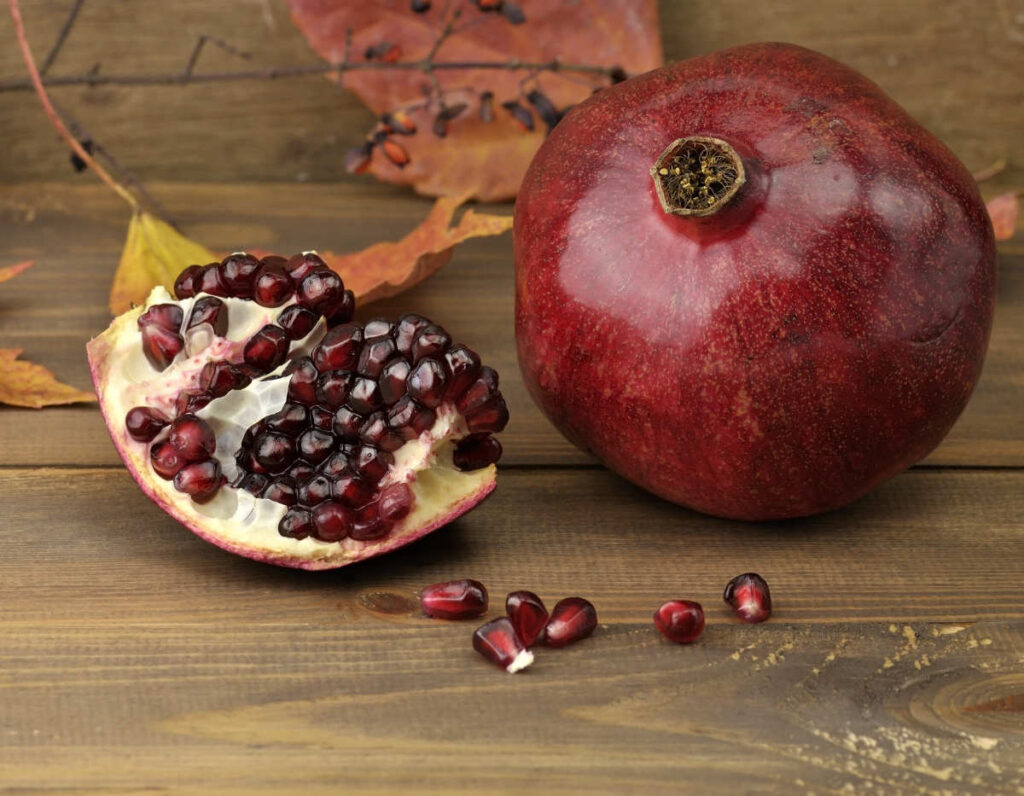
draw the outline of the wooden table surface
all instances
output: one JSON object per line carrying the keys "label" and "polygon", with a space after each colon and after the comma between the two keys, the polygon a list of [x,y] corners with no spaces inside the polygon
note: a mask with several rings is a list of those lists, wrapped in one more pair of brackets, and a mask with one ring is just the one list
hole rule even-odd
{"label": "wooden table surface", "polygon": [[[967,411],[948,439],[927,461],[848,508],[805,521],[753,525],[710,519],[654,499],[610,474],[565,443],[528,401],[513,358],[511,245],[507,237],[466,243],[449,266],[422,286],[364,312],[393,314],[414,308],[438,319],[500,369],[512,412],[496,494],[453,525],[399,552],[338,571],[314,574],[280,569],[230,556],[191,535],[147,500],[124,472],[95,406],[0,411],[0,503],[3,507],[0,628],[0,791],[334,791],[343,786],[374,791],[789,792],[1019,793],[1024,786],[1024,604],[1024,425],[1019,401],[1024,343],[1024,250],[1004,245],[997,319],[984,376]],[[83,344],[106,324],[105,294],[125,219],[117,199],[100,187],[28,184],[4,191],[0,264],[35,257],[37,266],[0,290],[0,339],[79,386],[88,386]],[[153,186],[196,236],[223,250],[240,241],[288,252],[310,246],[350,248],[402,234],[424,214],[427,204],[396,189],[345,185],[158,185]],[[601,623],[593,638],[561,651],[540,649],[534,667],[514,677],[493,668],[470,649],[473,624],[429,620],[417,609],[416,591],[430,582],[457,577],[479,578],[490,588],[498,614],[506,591],[528,587],[549,602],[577,593],[594,601]],[[729,577],[751,569],[772,584],[777,612],[767,624],[747,627],[731,620],[719,595]],[[701,641],[685,648],[664,642],[650,624],[653,608],[673,596],[698,599],[709,613]]]}

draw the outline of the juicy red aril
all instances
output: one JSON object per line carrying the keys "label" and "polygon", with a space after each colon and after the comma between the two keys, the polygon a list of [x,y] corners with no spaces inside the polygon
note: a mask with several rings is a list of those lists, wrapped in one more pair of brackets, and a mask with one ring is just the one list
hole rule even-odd
{"label": "juicy red aril", "polygon": [[332,486],[332,494],[334,498],[353,508],[361,507],[372,499],[374,492],[374,487],[356,474],[343,471],[334,479]]}
{"label": "juicy red aril", "polygon": [[223,483],[223,479],[219,463],[215,460],[209,459],[205,461],[191,463],[184,466],[174,475],[173,482],[174,487],[179,491],[188,494],[195,502],[202,502],[212,497]]}
{"label": "juicy red aril", "polygon": [[262,494],[263,498],[279,503],[286,506],[293,506],[297,501],[295,482],[290,478],[280,477],[269,483]]}
{"label": "juicy red aril", "polygon": [[151,442],[170,421],[163,415],[150,407],[140,406],[132,409],[126,414],[125,423],[128,433],[134,440],[142,442]]}
{"label": "juicy red aril", "polygon": [[336,307],[331,308],[330,314],[325,313],[324,317],[327,322],[328,326],[333,326],[351,321],[354,314],[355,306],[355,300],[354,293],[350,290],[346,289],[343,293]]}
{"label": "juicy red aril", "polygon": [[274,325],[266,325],[247,342],[243,350],[243,356],[245,363],[264,372],[270,371],[282,364],[287,356],[289,345],[288,335],[281,328]]}
{"label": "juicy red aril", "polygon": [[363,416],[357,413],[349,407],[343,406],[334,414],[333,421],[333,429],[336,434],[346,439],[353,440],[358,439],[359,431],[364,421]]}
{"label": "juicy red aril", "polygon": [[430,321],[422,316],[410,313],[402,316],[395,326],[392,333],[394,337],[397,350],[405,356],[411,356],[414,342],[420,330],[430,325]]}
{"label": "juicy red aril", "polygon": [[378,503],[379,515],[382,521],[394,523],[403,519],[411,512],[413,500],[412,491],[406,483],[394,483],[382,490]]}
{"label": "juicy red aril", "polygon": [[549,619],[548,611],[538,596],[530,591],[521,590],[509,593],[506,599],[506,612],[520,639],[526,647],[532,646],[542,634]]}
{"label": "juicy red aril", "polygon": [[159,370],[165,370],[184,347],[184,340],[177,332],[171,331],[155,324],[145,326],[141,329],[142,345],[143,352],[149,362]]}
{"label": "juicy red aril", "polygon": [[281,518],[278,528],[280,535],[295,539],[305,539],[314,532],[314,527],[311,514],[308,510],[296,507],[290,507]]}
{"label": "juicy red aril", "polygon": [[510,673],[514,673],[530,665],[533,661],[533,654],[526,649],[510,621],[507,617],[500,617],[484,624],[474,632],[472,641],[474,649],[494,664],[503,668]]}
{"label": "juicy red aril", "polygon": [[260,435],[254,440],[252,453],[254,458],[270,473],[279,473],[285,470],[291,464],[295,457],[295,444],[291,437],[279,432],[267,432]]}
{"label": "juicy red aril", "polygon": [[466,415],[467,427],[471,433],[494,433],[502,431],[509,421],[509,414],[507,406],[503,398],[498,394],[485,404]]}
{"label": "juicy red aril", "polygon": [[369,341],[379,338],[390,336],[392,329],[392,324],[385,319],[379,318],[375,318],[366,323],[363,330],[364,340]]}
{"label": "juicy red aril", "polygon": [[703,631],[705,624],[704,612],[700,604],[689,600],[672,600],[661,605],[654,613],[654,623],[659,632],[668,639],[676,643],[689,643],[695,641]]}
{"label": "juicy red aril", "polygon": [[327,431],[333,430],[334,418],[334,413],[324,407],[318,405],[312,407],[310,411],[310,418],[313,427]]}
{"label": "juicy red aril", "polygon": [[426,357],[436,357],[443,356],[451,344],[451,338],[443,328],[433,323],[421,329],[413,342],[411,356],[413,363],[417,362]]}
{"label": "juicy red aril", "polygon": [[266,490],[270,482],[266,475],[255,473],[250,473],[241,480],[239,487],[245,491],[256,497],[261,497]]}
{"label": "juicy red aril", "polygon": [[278,317],[277,322],[288,334],[292,340],[299,340],[308,335],[314,328],[319,318],[317,314],[306,308],[296,305],[291,305],[283,310]]}
{"label": "juicy red aril", "polygon": [[332,409],[337,409],[343,404],[349,395],[352,380],[350,374],[343,370],[335,370],[322,374],[317,381],[316,388],[316,397],[319,404]]}
{"label": "juicy red aril", "polygon": [[205,293],[212,296],[225,297],[229,296],[229,291],[222,281],[220,276],[219,263],[213,263],[203,267],[201,273],[195,278],[194,282],[196,294]]}
{"label": "juicy red aril", "polygon": [[735,577],[727,584],[723,596],[724,600],[732,607],[737,616],[745,622],[756,623],[764,621],[771,615],[772,607],[770,592],[768,585],[762,577],[755,573],[745,573]]}
{"label": "juicy red aril", "polygon": [[362,414],[370,413],[381,406],[381,399],[379,387],[376,381],[370,378],[356,377],[353,382],[347,400],[348,405],[355,411]]}
{"label": "juicy red aril", "polygon": [[433,410],[420,405],[407,395],[398,401],[388,412],[388,424],[397,431],[407,440],[412,440],[432,427],[436,419],[436,414]]}
{"label": "juicy red aril", "polygon": [[384,520],[379,516],[379,509],[377,503],[370,503],[357,510],[349,531],[349,536],[353,539],[359,541],[368,541],[380,538],[386,535],[392,529],[392,523]]}
{"label": "juicy red aril", "polygon": [[150,453],[151,466],[158,475],[166,480],[170,480],[186,463],[184,457],[167,442],[152,446]]}
{"label": "juicy red aril", "polygon": [[471,578],[433,584],[420,591],[420,601],[423,612],[434,618],[449,619],[460,619],[473,618],[484,614],[488,607],[488,593],[483,584]]}
{"label": "juicy red aril", "polygon": [[183,392],[176,397],[175,402],[175,415],[194,414],[210,403],[213,398],[212,394],[205,392],[191,394],[187,392]]}
{"label": "juicy red aril", "polygon": [[444,358],[448,376],[445,398],[451,400],[455,400],[462,396],[469,387],[476,379],[480,371],[481,365],[480,359],[475,352],[463,345],[456,345],[447,351]]}
{"label": "juicy red aril", "polygon": [[295,367],[291,374],[288,389],[288,400],[308,406],[311,406],[317,402],[316,385],[320,374],[310,358],[303,358],[295,361]]}
{"label": "juicy red aril", "polygon": [[137,325],[140,330],[154,325],[175,333],[179,332],[183,319],[183,311],[181,307],[175,304],[158,304],[152,306],[138,318]]}
{"label": "juicy red aril", "polygon": [[205,296],[196,300],[193,305],[186,328],[191,329],[201,324],[206,323],[210,324],[216,336],[222,337],[226,334],[228,326],[228,315],[227,308],[223,301],[213,296]]}
{"label": "juicy red aril", "polygon": [[313,535],[322,541],[330,542],[339,541],[347,536],[352,520],[350,510],[338,501],[327,500],[318,504],[312,513],[312,520],[315,529]]}
{"label": "juicy red aril", "polygon": [[331,483],[329,479],[322,475],[315,475],[299,485],[296,494],[298,503],[305,506],[312,507],[317,505],[331,497]]}
{"label": "juicy red aril", "polygon": [[313,252],[308,252],[294,255],[288,259],[285,265],[285,269],[294,282],[299,283],[307,275],[315,270],[328,268],[325,261]]}
{"label": "juicy red aril", "polygon": [[175,419],[171,425],[168,440],[169,444],[187,461],[194,462],[209,458],[216,450],[216,439],[212,428],[203,420],[192,414],[184,414]]}
{"label": "juicy red aril", "polygon": [[279,262],[264,262],[257,272],[253,285],[253,300],[258,304],[265,307],[276,307],[285,303],[292,295],[294,291],[293,282]]}
{"label": "juicy red aril", "polygon": [[403,358],[397,357],[388,362],[382,370],[378,380],[382,403],[386,406],[391,406],[405,394],[406,388],[406,380],[412,366]]}
{"label": "juicy red aril", "polygon": [[457,410],[464,415],[468,415],[482,407],[498,393],[498,374],[491,367],[485,366],[480,369],[479,375],[470,385],[456,402]]}
{"label": "juicy red aril", "polygon": [[289,468],[286,474],[296,485],[304,482],[313,476],[316,472],[315,468],[307,462],[302,461],[298,461]]}
{"label": "juicy red aril", "polygon": [[248,385],[251,379],[228,362],[221,361],[219,362],[207,362],[200,371],[199,384],[202,391],[208,393],[213,397],[220,397],[235,389],[241,389]]}
{"label": "juicy red aril", "polygon": [[220,265],[220,274],[221,280],[232,296],[242,299],[252,298],[255,276],[260,266],[260,261],[254,256],[244,253],[235,253],[223,259]]}
{"label": "juicy red aril", "polygon": [[333,370],[351,370],[357,363],[362,340],[362,329],[355,323],[345,323],[329,330],[324,336],[321,341],[313,350],[312,357],[317,369],[322,372]]}
{"label": "juicy red aril", "polygon": [[489,435],[473,435],[460,440],[457,444],[453,453],[453,462],[456,468],[462,471],[471,471],[480,469],[498,461],[502,454],[502,446],[497,439]]}
{"label": "juicy red aril", "polygon": [[268,430],[281,432],[287,435],[294,435],[309,427],[309,410],[304,406],[297,403],[287,403],[281,410],[268,416],[264,421]]}
{"label": "juicy red aril", "polygon": [[595,608],[588,600],[578,597],[570,597],[559,601],[554,607],[544,631],[546,645],[554,647],[562,647],[588,637],[597,626],[597,616]]}
{"label": "juicy red aril", "polygon": [[329,456],[336,440],[333,434],[315,428],[306,430],[299,436],[297,444],[298,452],[301,457],[312,464],[318,464]]}
{"label": "juicy red aril", "polygon": [[203,266],[199,265],[191,265],[184,269],[179,275],[175,281],[173,288],[174,294],[179,300],[194,297],[196,293],[196,283],[203,270]]}
{"label": "juicy red aril", "polygon": [[375,379],[380,375],[386,363],[395,353],[395,344],[390,338],[386,337],[365,342],[358,360],[356,370],[360,375],[370,378]]}
{"label": "juicy red aril", "polygon": [[296,291],[296,299],[297,303],[320,314],[327,314],[337,306],[344,290],[342,280],[335,272],[325,269],[312,271],[304,276],[298,284]]}
{"label": "juicy red aril", "polygon": [[357,449],[353,462],[355,469],[365,477],[376,484],[387,472],[395,458],[390,454],[367,444]]}
{"label": "juicy red aril", "polygon": [[447,377],[444,366],[438,359],[424,358],[413,367],[407,378],[407,388],[409,396],[425,406],[435,408],[441,404],[444,399],[447,382]]}

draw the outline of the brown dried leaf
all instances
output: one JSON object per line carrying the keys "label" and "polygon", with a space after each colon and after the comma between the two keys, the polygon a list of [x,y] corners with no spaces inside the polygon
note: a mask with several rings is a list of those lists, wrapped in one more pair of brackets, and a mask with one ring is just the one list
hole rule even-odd
{"label": "brown dried leaf", "polygon": [[192,264],[205,264],[215,259],[213,254],[201,245],[187,238],[165,222],[141,210],[133,215],[129,227],[128,234],[111,290],[109,302],[111,314],[118,315],[134,306],[143,303],[153,287],[161,284],[170,290],[176,278],[185,267]]}
{"label": "brown dried leaf", "polygon": [[996,197],[989,201],[986,206],[992,221],[995,239],[999,241],[1009,240],[1014,236],[1020,211],[1019,198],[1017,192],[1010,192]]}
{"label": "brown dried leaf", "polygon": [[20,263],[0,269],[0,283],[8,280],[16,276],[26,270],[34,264],[34,261],[26,261],[21,263]]}
{"label": "brown dried leaf", "polygon": [[[524,71],[503,69],[434,71],[448,107],[467,102],[468,110],[449,122],[444,138],[430,133],[440,108],[436,105],[409,112],[419,132],[401,139],[411,162],[399,167],[375,147],[369,170],[382,180],[410,185],[427,195],[467,195],[487,202],[513,198],[533,154],[543,140],[543,131],[526,132],[500,105],[523,96]],[[552,62],[606,67],[619,66],[634,75],[662,64],[656,0],[522,0],[526,23],[517,26],[497,13],[484,13],[466,3],[457,31],[443,43],[435,58],[439,62],[504,62],[514,58],[524,62]],[[402,62],[425,58],[437,40],[447,3],[434,3],[428,13],[414,13],[406,0],[289,0],[293,20],[323,59],[342,62],[346,51],[346,30],[351,30],[350,60],[362,61],[366,50],[384,41],[400,44]],[[420,102],[431,83],[417,70],[351,71],[343,75],[343,84],[356,93],[377,115]],[[539,88],[559,110],[581,101],[609,80],[603,75],[545,71],[529,82],[528,89]],[[494,122],[480,119],[480,93],[493,92]]]}
{"label": "brown dried leaf", "polygon": [[22,353],[22,349],[0,349],[0,403],[21,407],[38,408],[53,405],[96,401],[94,394],[58,382],[53,374],[44,367],[26,361],[17,361],[17,357]]}

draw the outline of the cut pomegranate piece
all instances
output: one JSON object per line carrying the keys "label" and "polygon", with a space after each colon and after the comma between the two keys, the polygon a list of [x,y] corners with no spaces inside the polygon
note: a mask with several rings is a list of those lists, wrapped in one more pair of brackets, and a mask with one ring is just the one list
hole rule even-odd
{"label": "cut pomegranate piece", "polygon": [[554,607],[544,631],[544,640],[547,645],[553,647],[562,647],[590,636],[597,625],[597,616],[595,608],[588,600],[578,597],[570,597],[559,601]]}
{"label": "cut pomegranate piece", "polygon": [[532,646],[537,640],[541,639],[549,619],[548,611],[539,597],[531,591],[522,590],[509,593],[506,599],[506,612],[518,635],[526,647]]}
{"label": "cut pomegranate piece", "polygon": [[486,612],[488,605],[488,593],[483,584],[470,578],[432,584],[421,591],[420,601],[423,611],[431,617],[445,619],[458,619],[475,618]]}
{"label": "cut pomegranate piece", "polygon": [[503,668],[510,673],[518,672],[532,664],[534,658],[533,653],[526,649],[522,641],[518,636],[510,620],[504,616],[485,623],[473,633],[473,648],[494,664]]}
{"label": "cut pomegranate piece", "polygon": [[[471,436],[470,426],[499,404],[496,377],[486,381],[468,413],[459,409],[460,396],[449,389],[454,380],[470,391],[485,373],[474,353],[452,343],[445,330],[421,316],[405,315],[395,324],[376,318],[365,325],[351,322],[352,297],[311,253],[289,261],[269,256],[259,261],[239,252],[217,264],[189,267],[175,283],[183,298],[177,302],[162,288],[155,289],[146,304],[114,320],[109,329],[89,344],[90,367],[113,440],[135,480],[163,508],[206,540],[242,555],[287,566],[318,570],[345,565],[405,545],[469,510],[494,488],[496,447],[483,433]],[[259,277],[268,273],[281,274],[304,289],[273,308],[254,301]],[[323,295],[323,318],[298,300],[319,306]]]}
{"label": "cut pomegranate piece", "polygon": [[759,623],[769,618],[772,612],[772,605],[770,591],[767,583],[761,576],[755,573],[745,573],[735,577],[727,584],[723,596],[724,601],[731,606],[738,617],[748,623]]}
{"label": "cut pomegranate piece", "polygon": [[668,639],[676,643],[690,643],[696,640],[701,634],[705,625],[705,619],[702,607],[699,603],[688,600],[672,600],[661,605],[654,614],[654,623],[659,632]]}

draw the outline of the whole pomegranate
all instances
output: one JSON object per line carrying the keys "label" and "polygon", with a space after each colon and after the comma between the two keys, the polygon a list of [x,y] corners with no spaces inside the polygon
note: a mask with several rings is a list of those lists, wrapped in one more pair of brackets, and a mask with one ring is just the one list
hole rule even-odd
{"label": "whole pomegranate", "polygon": [[797,517],[845,505],[923,457],[939,443],[962,411],[980,374],[992,319],[996,276],[994,243],[989,218],[970,175],[954,156],[870,81],[837,61],[797,46],[757,43],[674,64],[600,92],[570,112],[539,150],[522,185],[515,212],[516,330],[520,363],[529,392],[562,433],[615,471],[663,498],[715,515],[751,520]]}
{"label": "whole pomegranate", "polygon": [[307,252],[288,259],[236,253],[215,264],[190,266],[177,278],[174,297],[158,286],[143,305],[120,316],[87,347],[93,378],[110,434],[130,473],[149,497],[201,537],[237,554],[305,570],[337,567],[405,545],[469,510],[493,490],[501,445],[492,434],[504,428],[509,414],[498,388],[498,376],[470,349],[454,343],[444,329],[419,315],[353,322],[354,296],[315,253]]}

